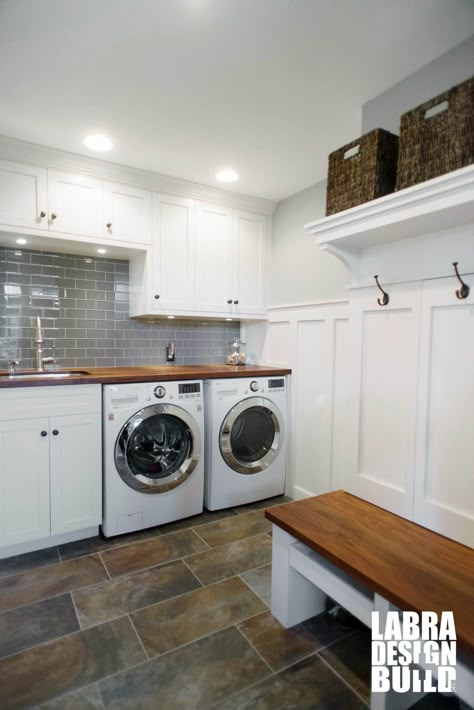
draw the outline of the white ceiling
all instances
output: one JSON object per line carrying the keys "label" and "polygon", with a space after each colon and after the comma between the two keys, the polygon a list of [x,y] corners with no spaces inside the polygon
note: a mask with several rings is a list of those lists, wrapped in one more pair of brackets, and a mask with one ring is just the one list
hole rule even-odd
{"label": "white ceiling", "polygon": [[[359,135],[361,105],[469,37],[474,30],[474,2],[467,0],[0,0],[0,133],[50,146],[216,186],[215,171],[230,164],[242,175],[230,190],[279,200],[325,177],[327,153]],[[84,135],[102,131],[113,139],[116,147],[107,154],[92,153],[81,144]]]}

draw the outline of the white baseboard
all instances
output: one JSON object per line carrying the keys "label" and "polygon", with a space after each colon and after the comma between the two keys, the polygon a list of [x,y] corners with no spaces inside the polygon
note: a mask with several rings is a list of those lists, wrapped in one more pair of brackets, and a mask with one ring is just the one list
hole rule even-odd
{"label": "white baseboard", "polygon": [[305,498],[312,497],[317,494],[302,487],[294,485],[289,487],[286,494],[295,500],[300,500]]}
{"label": "white baseboard", "polygon": [[4,559],[8,557],[19,555],[71,542],[96,536],[99,534],[99,528],[96,526],[81,530],[43,538],[0,548],[0,559]]}

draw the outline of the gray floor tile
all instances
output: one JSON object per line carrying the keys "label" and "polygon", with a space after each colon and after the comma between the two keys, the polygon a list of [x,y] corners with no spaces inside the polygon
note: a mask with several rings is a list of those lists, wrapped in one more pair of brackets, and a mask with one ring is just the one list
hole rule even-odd
{"label": "gray floor tile", "polygon": [[102,559],[111,577],[118,576],[161,564],[197,553],[208,549],[205,543],[191,530],[185,530],[163,536],[157,537],[102,553]]}
{"label": "gray floor tile", "polygon": [[67,594],[5,612],[0,615],[0,657],[6,656],[70,633],[77,631],[79,627],[71,596]]}
{"label": "gray floor tile", "polygon": [[216,710],[250,710],[315,710],[319,708],[326,710],[359,710],[366,709],[365,704],[315,655],[259,683],[239,694],[216,706]]}
{"label": "gray floor tile", "polygon": [[0,584],[0,612],[31,603],[100,582],[107,578],[107,573],[99,557],[95,555],[87,557],[51,565],[1,579]]}
{"label": "gray floor tile", "polygon": [[201,586],[196,578],[181,560],[144,571],[106,581],[98,585],[72,593],[82,629],[134,611],[195,589]]}
{"label": "gray floor tile", "polygon": [[62,560],[67,560],[91,554],[97,552],[101,552],[134,543],[160,535],[160,531],[158,527],[148,529],[110,538],[106,538],[101,535],[69,543],[59,546],[60,555]]}
{"label": "gray floor tile", "polygon": [[199,527],[199,536],[211,547],[216,547],[259,534],[267,532],[271,530],[271,523],[265,518],[263,510],[258,510],[201,526]]}
{"label": "gray floor tile", "polygon": [[0,578],[10,575],[19,573],[59,562],[58,548],[56,546],[42,550],[36,551],[15,556],[0,560]]}
{"label": "gray floor tile", "polygon": [[168,533],[199,526],[212,522],[228,518],[237,515],[236,511],[232,509],[228,509],[216,511],[207,511],[205,508],[202,514],[194,516],[178,521],[170,523],[160,527],[160,530],[163,535]]}
{"label": "gray floor tile", "polygon": [[369,702],[370,698],[371,652],[371,633],[369,628],[364,628],[338,641],[320,652],[321,656],[362,698]]}
{"label": "gray floor tile", "polygon": [[242,578],[269,607],[271,606],[271,563],[265,566],[245,572],[240,575]]}
{"label": "gray floor tile", "polygon": [[144,660],[145,655],[134,630],[128,618],[124,618],[82,631],[0,660],[0,708],[19,708],[39,704],[96,681],[101,678],[123,670]]}
{"label": "gray floor tile", "polygon": [[160,654],[231,625],[262,612],[266,608],[264,604],[239,577],[229,579],[164,602],[135,613],[131,618],[149,656]]}
{"label": "gray floor tile", "polygon": [[263,678],[269,673],[268,668],[236,629],[230,628],[195,642],[114,677],[101,681],[99,685],[105,707],[114,710],[130,709],[141,710],[177,710],[181,708],[188,710],[208,710],[211,705]]}
{"label": "gray floor tile", "polygon": [[185,561],[203,584],[210,584],[257,567],[267,564],[271,561],[272,549],[272,544],[267,535],[263,534],[249,538],[245,538],[189,557]]}
{"label": "gray floor tile", "polygon": [[54,700],[45,703],[40,706],[40,710],[103,710],[104,706],[96,683],[88,686],[62,696]]}

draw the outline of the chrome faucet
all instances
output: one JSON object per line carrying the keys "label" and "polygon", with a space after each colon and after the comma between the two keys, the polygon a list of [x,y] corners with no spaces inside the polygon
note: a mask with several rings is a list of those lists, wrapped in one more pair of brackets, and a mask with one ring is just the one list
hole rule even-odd
{"label": "chrome faucet", "polygon": [[35,339],[36,351],[36,371],[44,371],[44,364],[56,364],[54,353],[55,348],[53,348],[53,357],[43,357],[43,351],[42,346],[44,341],[42,331],[41,325],[41,321],[39,316],[37,316],[36,321]]}

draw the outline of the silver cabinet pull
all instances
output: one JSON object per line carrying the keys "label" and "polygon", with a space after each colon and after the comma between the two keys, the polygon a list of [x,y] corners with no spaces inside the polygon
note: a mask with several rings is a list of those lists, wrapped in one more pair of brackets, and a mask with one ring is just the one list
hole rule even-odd
{"label": "silver cabinet pull", "polygon": [[43,219],[47,216],[47,213],[45,211],[41,211],[40,214],[40,218]]}
{"label": "silver cabinet pull", "polygon": [[107,222],[106,225],[107,228],[110,229],[112,228],[112,224],[111,222]]}
{"label": "silver cabinet pull", "polygon": [[51,215],[51,220],[56,220],[58,216],[56,212],[55,214],[54,211]]}

